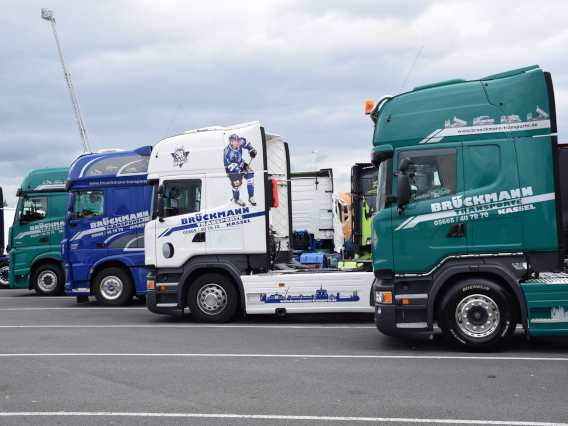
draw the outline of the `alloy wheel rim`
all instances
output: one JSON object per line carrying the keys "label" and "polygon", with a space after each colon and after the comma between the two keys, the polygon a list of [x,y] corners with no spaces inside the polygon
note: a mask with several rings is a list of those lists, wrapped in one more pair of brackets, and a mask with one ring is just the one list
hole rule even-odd
{"label": "alloy wheel rim", "polygon": [[3,266],[1,267],[0,268],[0,284],[3,285],[8,285],[9,283],[9,266]]}
{"label": "alloy wheel rim", "polygon": [[487,337],[495,333],[500,323],[500,310],[494,300],[487,296],[478,294],[468,296],[461,300],[456,309],[455,318],[459,329],[467,336],[478,339]]}
{"label": "alloy wheel rim", "polygon": [[56,274],[51,271],[45,271],[40,273],[38,277],[38,286],[42,291],[47,292],[53,291],[56,288],[58,280]]}
{"label": "alloy wheel rim", "polygon": [[122,281],[118,277],[114,276],[109,276],[104,278],[101,282],[100,287],[100,292],[103,297],[107,300],[116,300],[122,295],[124,287]]}
{"label": "alloy wheel rim", "polygon": [[216,284],[206,284],[197,292],[197,303],[201,311],[209,315],[214,315],[218,314],[224,310],[227,304],[227,295],[224,289],[220,286]]}

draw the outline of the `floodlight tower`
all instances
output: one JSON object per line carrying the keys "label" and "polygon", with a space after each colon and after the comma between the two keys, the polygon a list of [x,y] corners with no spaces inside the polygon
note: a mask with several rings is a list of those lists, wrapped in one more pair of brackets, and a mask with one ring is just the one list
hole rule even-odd
{"label": "floodlight tower", "polygon": [[41,12],[41,17],[46,20],[50,21],[52,26],[64,74],[75,115],[83,147],[85,153],[90,153],[92,152],[84,122],[82,117],[69,70],[66,63],[63,51],[56,29],[56,22],[53,16],[53,12],[49,9],[43,8]]}

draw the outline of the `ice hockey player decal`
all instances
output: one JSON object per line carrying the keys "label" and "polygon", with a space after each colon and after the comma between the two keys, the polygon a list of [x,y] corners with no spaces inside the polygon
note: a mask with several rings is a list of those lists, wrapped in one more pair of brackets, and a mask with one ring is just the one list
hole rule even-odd
{"label": "ice hockey player decal", "polygon": [[179,166],[181,168],[184,164],[188,162],[187,155],[188,157],[189,151],[185,151],[183,146],[180,148],[175,147],[175,152],[171,154],[174,160],[173,163],[173,167]]}
{"label": "ice hockey player decal", "polygon": [[[257,154],[251,143],[244,138],[240,138],[235,134],[229,135],[229,143],[224,152],[224,163],[226,172],[231,182],[233,197],[233,201],[240,206],[244,207],[246,204],[241,198],[240,191],[243,177],[246,178],[249,202],[252,206],[256,206],[254,195],[254,173],[250,166],[250,164]],[[243,147],[249,151],[250,159],[248,165],[244,160],[242,154]]]}

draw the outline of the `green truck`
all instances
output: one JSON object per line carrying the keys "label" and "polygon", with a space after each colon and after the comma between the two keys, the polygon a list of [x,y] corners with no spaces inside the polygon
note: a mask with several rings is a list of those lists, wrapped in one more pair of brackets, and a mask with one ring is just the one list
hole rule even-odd
{"label": "green truck", "polygon": [[378,171],[377,211],[372,220],[372,254],[374,270],[375,324],[385,335],[433,340],[436,321],[444,336],[455,346],[468,351],[494,351],[504,346],[520,323],[529,338],[535,336],[568,336],[568,274],[564,273],[568,230],[568,149],[558,147],[555,102],[551,76],[536,65],[486,77],[476,81],[452,80],[421,86],[395,97],[385,96],[377,102],[370,114],[375,126],[371,158]]}
{"label": "green truck", "polygon": [[19,198],[14,222],[9,231],[9,245],[11,249],[9,253],[9,280],[11,288],[22,288],[33,289],[41,295],[55,295],[63,293],[65,283],[60,244],[63,238],[64,223],[67,203],[67,192],[65,188],[65,183],[70,168],[45,168],[31,171],[27,174],[16,194]]}
{"label": "green truck", "polygon": [[371,221],[376,209],[377,183],[377,168],[369,163],[356,163],[351,169],[351,214],[352,238],[354,249],[355,259],[371,259],[372,255],[371,250],[371,242],[372,238],[371,227]]}

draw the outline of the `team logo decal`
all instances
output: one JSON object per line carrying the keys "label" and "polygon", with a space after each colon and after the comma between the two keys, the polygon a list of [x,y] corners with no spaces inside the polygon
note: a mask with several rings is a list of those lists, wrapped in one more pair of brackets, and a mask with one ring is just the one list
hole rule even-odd
{"label": "team logo decal", "polygon": [[173,167],[179,166],[181,168],[184,164],[188,162],[187,156],[188,158],[189,151],[185,151],[183,145],[180,149],[176,147],[174,153],[171,154],[174,160],[173,161]]}

